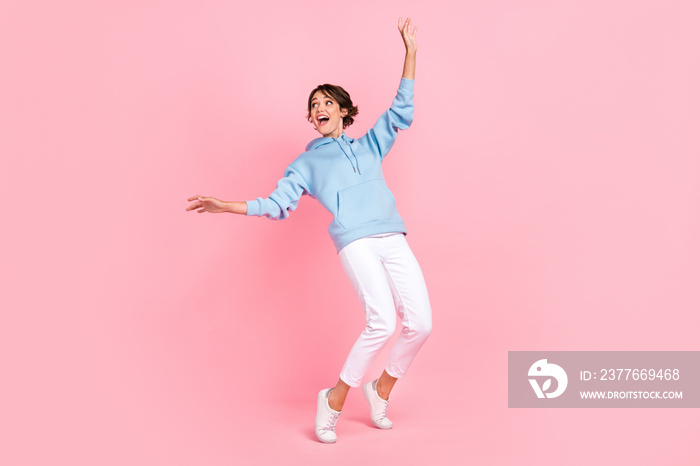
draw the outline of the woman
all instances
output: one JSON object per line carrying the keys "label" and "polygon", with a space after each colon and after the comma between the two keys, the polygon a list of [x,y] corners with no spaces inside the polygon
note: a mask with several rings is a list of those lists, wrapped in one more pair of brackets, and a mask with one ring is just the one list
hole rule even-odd
{"label": "woman", "polygon": [[350,351],[335,387],[322,389],[318,394],[315,432],[320,442],[333,443],[337,439],[335,426],[350,388],[359,386],[373,359],[393,335],[396,323],[396,310],[400,314],[403,328],[381,376],[361,386],[370,407],[370,417],[377,428],[388,429],[393,426],[387,415],[389,396],[397,379],[403,376],[432,329],[432,314],[427,291],[421,270],[405,239],[406,227],[397,210],[395,200],[385,183],[381,163],[394,143],[399,129],[406,130],[413,121],[413,89],[415,76],[416,26],[411,33],[411,18],[403,23],[400,17],[398,25],[406,50],[403,73],[398,91],[391,107],[363,137],[356,139],[346,136],[343,130],[352,123],[358,110],[343,87],[327,84],[321,85],[312,91],[308,100],[308,119],[322,136],[311,141],[304,152],[286,168],[284,175],[268,198],[258,198],[254,201],[228,202],[209,197],[194,196],[187,199],[194,202],[186,210],[202,209],[198,212],[228,212],[250,216],[263,216],[277,220],[285,219],[297,206],[302,195],[307,194],[316,199],[335,216],[328,229],[345,272],[351,281],[366,313],[367,325]]}

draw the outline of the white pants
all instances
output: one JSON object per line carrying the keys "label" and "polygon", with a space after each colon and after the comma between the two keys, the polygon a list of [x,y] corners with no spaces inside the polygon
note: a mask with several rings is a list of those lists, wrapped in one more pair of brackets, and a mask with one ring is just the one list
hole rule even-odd
{"label": "white pants", "polygon": [[403,329],[390,354],[385,370],[391,376],[398,378],[403,376],[432,329],[432,313],[422,271],[402,232],[361,238],[349,244],[338,252],[344,270],[351,281],[366,314],[366,327],[353,346],[340,373],[340,379],[352,387],[359,387],[375,356],[385,345],[393,334],[396,326],[396,310],[400,315]]}

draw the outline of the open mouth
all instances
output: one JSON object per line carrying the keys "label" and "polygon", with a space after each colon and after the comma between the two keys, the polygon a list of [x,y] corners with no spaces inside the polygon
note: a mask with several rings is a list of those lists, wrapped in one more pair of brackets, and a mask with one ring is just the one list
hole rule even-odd
{"label": "open mouth", "polygon": [[327,116],[323,116],[323,115],[318,117],[318,125],[320,126],[324,126],[328,123],[329,119]]}

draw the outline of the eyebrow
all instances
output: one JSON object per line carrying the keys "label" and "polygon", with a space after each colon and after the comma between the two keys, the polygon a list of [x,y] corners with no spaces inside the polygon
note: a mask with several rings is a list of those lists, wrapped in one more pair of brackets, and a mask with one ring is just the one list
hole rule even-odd
{"label": "eyebrow", "polygon": [[[331,100],[333,100],[332,98],[328,96],[325,96],[323,97]],[[316,100],[317,100],[319,99],[315,97],[310,101],[312,102]]]}

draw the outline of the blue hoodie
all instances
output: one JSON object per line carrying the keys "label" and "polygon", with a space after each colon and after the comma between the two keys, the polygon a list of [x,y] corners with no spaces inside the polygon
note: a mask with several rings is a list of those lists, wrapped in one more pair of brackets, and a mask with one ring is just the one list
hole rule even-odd
{"label": "blue hoodie", "polygon": [[413,96],[414,80],[402,77],[397,93],[389,110],[381,115],[374,126],[358,139],[350,138],[343,132],[339,138],[320,137],[313,140],[306,146],[306,151],[297,157],[285,170],[283,178],[278,181],[276,189],[265,199],[260,197],[253,201],[246,201],[248,216],[265,216],[274,220],[288,219],[289,212],[295,210],[302,195],[307,194],[321,203],[334,217],[328,228],[337,252],[353,241],[374,234],[394,232],[406,233],[405,225],[397,210],[395,199],[385,182],[381,163],[393,145],[399,129],[404,130],[411,125],[413,118]]}

